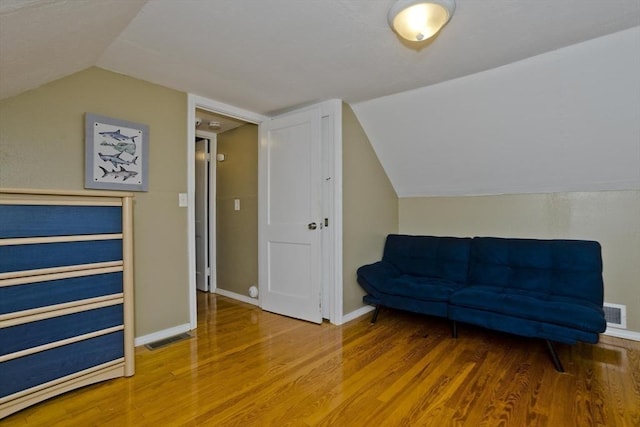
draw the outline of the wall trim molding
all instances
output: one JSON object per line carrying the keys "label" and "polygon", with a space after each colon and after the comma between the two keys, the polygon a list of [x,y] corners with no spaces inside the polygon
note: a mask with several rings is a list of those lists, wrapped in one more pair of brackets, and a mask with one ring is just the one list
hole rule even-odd
{"label": "wall trim molding", "polygon": [[166,329],[149,334],[138,337],[135,338],[134,344],[136,347],[148,344],[157,341],[161,340],[184,333],[189,332],[191,329],[189,323],[176,326]]}
{"label": "wall trim molding", "polygon": [[607,327],[606,331],[602,334],[615,337],[631,340],[638,341],[640,342],[640,332],[626,330],[609,327]]}
{"label": "wall trim molding", "polygon": [[251,297],[218,288],[216,288],[213,292],[219,295],[223,296],[253,305],[260,307],[258,299],[251,298]]}
{"label": "wall trim molding", "polygon": [[[136,347],[191,331],[190,324],[187,323],[135,338],[135,345]],[[608,327],[603,334],[609,336],[631,340],[640,342],[640,332],[624,330]],[[259,306],[259,301],[250,297],[239,294],[233,292],[220,289],[216,289],[214,293],[253,305]],[[342,324],[358,318],[367,314],[374,310],[374,306],[364,306],[342,316]]]}
{"label": "wall trim molding", "polygon": [[344,315],[343,315],[341,324],[343,324],[350,321],[365,315],[375,309],[375,307],[367,305],[353,311]]}

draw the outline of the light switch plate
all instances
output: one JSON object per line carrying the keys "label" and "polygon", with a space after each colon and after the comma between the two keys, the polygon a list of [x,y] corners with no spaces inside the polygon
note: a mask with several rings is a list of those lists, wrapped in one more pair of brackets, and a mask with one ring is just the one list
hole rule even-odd
{"label": "light switch plate", "polygon": [[235,211],[239,211],[240,209],[240,199],[234,199],[234,209]]}
{"label": "light switch plate", "polygon": [[179,193],[179,207],[187,207],[188,205],[188,197],[187,193]]}

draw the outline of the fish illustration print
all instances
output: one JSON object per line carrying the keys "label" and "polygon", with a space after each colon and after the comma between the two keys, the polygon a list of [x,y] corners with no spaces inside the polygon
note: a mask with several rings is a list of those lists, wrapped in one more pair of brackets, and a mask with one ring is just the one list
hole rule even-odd
{"label": "fish illustration print", "polygon": [[104,141],[99,145],[111,147],[115,149],[121,153],[124,152],[131,155],[135,154],[136,150],[136,145],[137,144],[124,142],[112,143],[105,141]]}
{"label": "fish illustration print", "polygon": [[137,142],[135,140],[136,136],[127,136],[121,133],[119,128],[117,131],[113,132],[99,132],[100,135],[114,139],[120,142],[125,142],[129,140],[133,143]]}
{"label": "fish illustration print", "polygon": [[103,175],[102,178],[109,177],[111,177],[115,179],[119,178],[123,178],[123,181],[125,181],[129,178],[136,176],[139,173],[135,171],[129,171],[120,166],[120,170],[116,171],[117,170],[109,171],[104,168],[100,166],[99,166],[102,171],[103,171]]}
{"label": "fish illustration print", "polygon": [[130,161],[127,161],[120,158],[120,157],[122,153],[121,152],[115,155],[107,155],[100,153],[98,153],[98,155],[102,160],[107,162],[111,162],[114,167],[116,167],[119,165],[132,165],[130,164],[136,165],[136,160],[138,159],[138,155]]}

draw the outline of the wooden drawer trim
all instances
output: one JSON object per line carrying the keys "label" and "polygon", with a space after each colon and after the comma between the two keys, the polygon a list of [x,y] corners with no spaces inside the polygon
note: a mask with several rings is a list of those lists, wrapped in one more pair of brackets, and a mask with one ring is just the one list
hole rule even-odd
{"label": "wooden drawer trim", "polygon": [[10,238],[0,239],[0,246],[5,246],[35,244],[58,243],[88,241],[111,240],[121,240],[123,237],[122,233],[116,233],[114,234],[105,234],[83,235],[58,236],[44,237],[34,237]]}
{"label": "wooden drawer trim", "polygon": [[120,304],[124,303],[123,293],[119,293],[93,298],[74,301],[66,303],[42,307],[0,315],[0,328],[4,328],[65,315]]}
{"label": "wooden drawer trim", "polygon": [[64,196],[76,198],[85,197],[89,197],[102,198],[106,197],[119,199],[129,197],[133,197],[134,193],[130,192],[122,191],[87,190],[68,190],[52,189],[30,188],[0,188],[0,195],[9,195],[13,194],[22,195],[25,197],[56,196]]}
{"label": "wooden drawer trim", "polygon": [[40,206],[38,205],[47,206],[122,206],[121,200],[72,200],[64,201],[53,199],[55,200],[45,200],[13,199],[0,198],[0,205],[33,205]]}
{"label": "wooden drawer trim", "polygon": [[53,342],[12,353],[0,356],[0,362],[8,361],[16,358],[25,356],[54,348],[92,338],[110,333],[119,331],[124,329],[124,325],[120,325],[88,333]]}
{"label": "wooden drawer trim", "polygon": [[[8,279],[33,276],[48,275],[60,273],[89,270],[102,268],[121,267],[125,264],[121,261],[110,261],[94,263],[65,266],[28,270],[0,273],[0,286],[5,286],[5,280]],[[73,275],[68,277],[74,277]]]}
{"label": "wooden drawer trim", "polygon": [[59,280],[80,277],[95,275],[105,274],[123,271],[123,266],[121,266],[102,268],[72,271],[61,273],[50,274],[35,276],[20,277],[9,279],[4,279],[0,280],[0,287],[21,285]]}

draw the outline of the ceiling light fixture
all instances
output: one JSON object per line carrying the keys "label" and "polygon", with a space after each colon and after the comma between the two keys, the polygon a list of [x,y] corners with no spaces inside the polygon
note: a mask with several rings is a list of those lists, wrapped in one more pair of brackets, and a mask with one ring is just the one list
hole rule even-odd
{"label": "ceiling light fixture", "polygon": [[411,41],[423,41],[433,36],[449,21],[453,14],[455,9],[455,0],[398,0],[390,9],[388,15],[388,22],[392,29],[399,35],[405,39]]}

